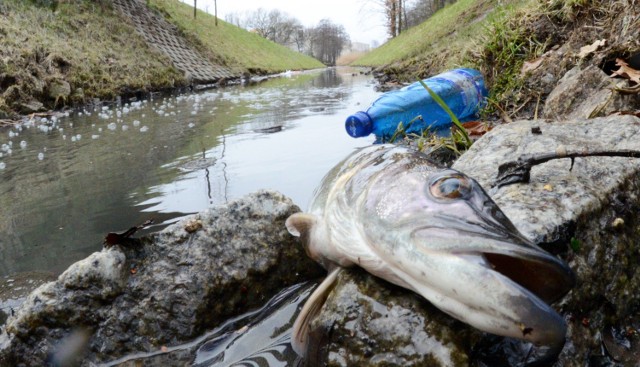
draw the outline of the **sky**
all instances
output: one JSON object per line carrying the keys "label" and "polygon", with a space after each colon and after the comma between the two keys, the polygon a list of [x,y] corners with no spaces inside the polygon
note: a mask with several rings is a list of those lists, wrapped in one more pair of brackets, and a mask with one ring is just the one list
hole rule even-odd
{"label": "sky", "polygon": [[[224,20],[226,14],[235,13],[241,14],[247,11],[253,11],[261,7],[267,10],[277,9],[297,19],[306,27],[315,26],[320,20],[328,18],[335,24],[343,26],[353,42],[360,42],[371,45],[374,40],[381,44],[385,42],[387,37],[384,25],[384,20],[381,10],[374,0],[236,0],[217,0],[218,17]],[[214,0],[197,0],[197,7],[212,14],[214,10]],[[193,0],[181,0],[188,4],[193,4]]]}

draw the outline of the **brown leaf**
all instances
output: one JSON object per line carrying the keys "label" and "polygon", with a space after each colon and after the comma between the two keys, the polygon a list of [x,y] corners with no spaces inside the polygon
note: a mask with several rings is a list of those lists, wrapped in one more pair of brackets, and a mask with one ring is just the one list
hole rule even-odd
{"label": "brown leaf", "polygon": [[521,75],[525,75],[526,73],[531,72],[537,69],[541,64],[544,58],[542,56],[532,61],[528,61],[524,62],[524,63],[521,70]]}
{"label": "brown leaf", "polygon": [[470,121],[462,124],[465,129],[466,129],[468,134],[473,137],[478,137],[483,135],[487,132],[491,130],[491,127],[486,124],[486,123],[479,121]]}
{"label": "brown leaf", "polygon": [[618,58],[616,60],[616,64],[620,68],[612,73],[611,77],[620,76],[635,82],[635,83],[640,84],[640,71],[636,70],[632,68],[623,60]]}
{"label": "brown leaf", "polygon": [[593,43],[590,45],[584,46],[580,48],[580,51],[578,55],[581,59],[596,51],[597,49],[606,44],[606,39],[601,39],[603,40],[597,40]]}

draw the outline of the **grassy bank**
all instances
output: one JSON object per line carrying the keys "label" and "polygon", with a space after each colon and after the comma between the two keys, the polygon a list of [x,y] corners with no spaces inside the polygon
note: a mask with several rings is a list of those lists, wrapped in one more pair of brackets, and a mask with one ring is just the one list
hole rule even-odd
{"label": "grassy bank", "polygon": [[[567,71],[576,66],[594,65],[610,72],[607,65],[612,65],[616,58],[626,58],[640,50],[640,8],[634,3],[624,0],[512,0],[508,1],[486,0],[460,0],[442,9],[423,23],[407,31],[356,61],[352,65],[372,66],[385,75],[384,80],[411,82],[455,67],[464,66],[477,68],[484,74],[490,93],[489,113],[494,113],[506,119],[535,117],[549,93]],[[606,38],[606,45],[585,56],[579,56],[581,48]],[[530,69],[523,69],[526,64]]]}
{"label": "grassy bank", "polygon": [[219,61],[236,70],[263,73],[273,73],[291,69],[297,70],[319,68],[325,66],[319,61],[308,56],[294,52],[285,47],[265,39],[254,33],[248,32],[224,21],[219,19],[216,26],[215,17],[202,11],[198,10],[196,19],[193,18],[193,7],[176,0],[150,0],[148,4],[164,13],[167,19],[178,26],[186,35],[201,42],[204,50],[212,58]]}
{"label": "grassy bank", "polygon": [[[0,50],[0,120],[45,110],[86,103],[95,99],[110,100],[118,96],[185,86],[187,82],[182,73],[174,68],[168,58],[148,46],[132,26],[113,10],[110,0],[67,0],[63,1],[43,0],[0,0],[0,36],[2,43]],[[176,0],[152,0],[150,5],[179,27],[194,46],[213,61],[223,63],[239,75],[245,71],[267,73],[293,69],[306,69],[323,67],[317,60],[301,55],[220,20],[215,27],[213,17],[200,11],[195,23],[192,18],[192,8]]]}
{"label": "grassy bank", "polygon": [[48,6],[36,6],[29,1],[19,0],[5,0],[0,3],[0,29],[3,45],[0,49],[0,114],[26,113],[88,101],[93,98],[108,99],[135,90],[151,90],[182,85],[184,81],[182,74],[171,66],[168,59],[147,47],[143,39],[135,33],[134,29],[115,15],[110,7],[94,2],[76,0],[61,2],[55,11]]}

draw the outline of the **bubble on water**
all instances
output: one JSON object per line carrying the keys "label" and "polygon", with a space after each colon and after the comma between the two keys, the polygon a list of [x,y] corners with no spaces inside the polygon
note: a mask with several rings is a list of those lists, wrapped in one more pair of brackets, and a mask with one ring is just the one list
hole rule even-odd
{"label": "bubble on water", "polygon": [[81,138],[81,134],[77,134],[76,137],[77,140],[79,141]]}
{"label": "bubble on water", "polygon": [[4,162],[0,162],[0,170],[4,170],[6,168],[6,164]]}
{"label": "bubble on water", "polygon": [[20,143],[20,147],[24,149],[25,148],[27,147],[27,142],[23,140]]}
{"label": "bubble on water", "polygon": [[147,132],[149,129],[146,125],[140,128],[140,132]]}
{"label": "bubble on water", "polygon": [[8,135],[10,139],[14,137],[16,135],[13,131],[9,131]]}
{"label": "bubble on water", "polygon": [[94,140],[99,138],[99,135],[95,135],[95,134],[90,137]]}
{"label": "bubble on water", "polygon": [[63,134],[62,136],[63,140],[66,140],[66,135]]}
{"label": "bubble on water", "polygon": [[112,123],[114,122],[110,123],[107,126],[108,129],[114,131],[112,130],[116,130],[117,126],[116,123]]}
{"label": "bubble on water", "polygon": [[102,127],[98,128],[98,132],[102,132],[104,130],[101,128]]}
{"label": "bubble on water", "polygon": [[76,136],[72,136],[71,139],[72,142],[75,142],[76,140]]}
{"label": "bubble on water", "polygon": [[129,127],[126,125],[122,125],[121,127],[122,131],[127,131]]}
{"label": "bubble on water", "polygon": [[189,123],[188,126],[190,128],[192,128],[196,125],[193,123]]}
{"label": "bubble on water", "polygon": [[134,127],[138,127],[140,125],[140,121],[138,120],[134,120],[132,123]]}
{"label": "bubble on water", "polygon": [[39,153],[38,154],[38,160],[43,160],[44,158],[44,154],[45,153],[41,152]]}

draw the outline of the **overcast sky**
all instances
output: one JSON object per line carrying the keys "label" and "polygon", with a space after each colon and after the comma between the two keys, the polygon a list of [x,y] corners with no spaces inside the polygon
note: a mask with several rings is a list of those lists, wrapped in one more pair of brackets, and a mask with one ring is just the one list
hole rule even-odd
{"label": "overcast sky", "polygon": [[[267,10],[277,9],[297,19],[306,27],[317,25],[321,19],[328,18],[335,24],[342,25],[350,36],[352,42],[360,42],[368,44],[375,40],[382,44],[387,38],[384,26],[384,21],[381,11],[375,4],[373,0],[240,0],[217,0],[218,15],[220,19],[225,19],[225,15],[231,13],[242,13],[246,11],[253,11],[261,7]],[[206,10],[213,15],[214,9],[214,0],[197,0],[198,8]],[[188,4],[193,4],[193,0],[181,0]]]}

